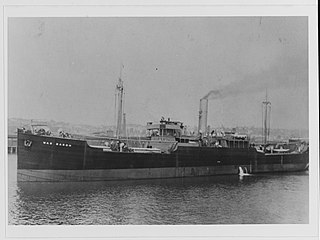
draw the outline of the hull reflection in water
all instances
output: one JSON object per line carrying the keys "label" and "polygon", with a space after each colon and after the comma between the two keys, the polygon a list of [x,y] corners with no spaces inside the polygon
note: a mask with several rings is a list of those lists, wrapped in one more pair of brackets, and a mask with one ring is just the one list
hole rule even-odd
{"label": "hull reflection in water", "polygon": [[67,225],[86,225],[169,224],[255,224],[259,223],[270,224],[279,224],[308,223],[308,173],[276,174],[264,174],[238,177],[238,175],[174,179],[97,182],[66,182],[62,183],[44,182],[40,183],[30,182],[17,182],[14,178],[14,167],[9,167],[9,224],[27,225],[31,224],[46,225],[60,224]]}

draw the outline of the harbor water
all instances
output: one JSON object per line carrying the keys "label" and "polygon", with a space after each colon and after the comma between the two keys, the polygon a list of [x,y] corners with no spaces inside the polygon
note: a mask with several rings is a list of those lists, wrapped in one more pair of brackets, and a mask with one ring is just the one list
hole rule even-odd
{"label": "harbor water", "polygon": [[29,183],[17,183],[17,155],[9,155],[8,162],[8,221],[10,225],[127,225],[131,224],[138,225],[148,225],[223,224],[307,224],[309,220],[308,204],[309,198],[309,179],[308,172],[281,174],[269,174],[238,176],[223,176],[175,179],[144,180],[107,182]]}

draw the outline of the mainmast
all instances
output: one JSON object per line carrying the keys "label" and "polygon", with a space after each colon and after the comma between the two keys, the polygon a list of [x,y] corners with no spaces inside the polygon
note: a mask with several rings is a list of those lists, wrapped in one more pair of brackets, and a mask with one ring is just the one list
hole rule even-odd
{"label": "mainmast", "polygon": [[267,90],[266,93],[266,99],[267,100],[263,101],[264,113],[264,127],[263,125],[264,133],[264,150],[266,149],[266,145],[268,141],[269,132],[270,124],[270,118],[268,118],[268,111],[270,115],[271,107],[271,103],[272,102],[268,101]]}
{"label": "mainmast", "polygon": [[124,91],[123,82],[121,76],[123,64],[120,70],[120,76],[118,82],[118,83],[116,86],[117,102],[118,107],[117,122],[116,137],[120,138],[122,127],[123,107],[123,97]]}

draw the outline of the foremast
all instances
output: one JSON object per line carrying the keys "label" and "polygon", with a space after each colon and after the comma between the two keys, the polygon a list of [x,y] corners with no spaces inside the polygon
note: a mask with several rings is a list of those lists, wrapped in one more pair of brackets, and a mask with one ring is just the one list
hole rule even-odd
{"label": "foremast", "polygon": [[124,86],[121,74],[122,72],[123,64],[120,70],[120,76],[118,80],[118,82],[116,86],[116,94],[115,92],[116,102],[117,119],[116,128],[116,137],[119,138],[123,134],[122,132],[125,128],[124,123],[122,120],[123,116],[125,116],[124,111]]}

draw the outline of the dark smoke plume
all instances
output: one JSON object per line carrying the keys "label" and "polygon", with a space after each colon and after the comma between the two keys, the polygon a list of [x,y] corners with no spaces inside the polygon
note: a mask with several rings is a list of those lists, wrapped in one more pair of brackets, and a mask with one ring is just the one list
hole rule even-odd
{"label": "dark smoke plume", "polygon": [[266,70],[262,71],[257,74],[247,74],[243,76],[238,80],[229,84],[221,89],[211,91],[205,95],[202,99],[218,99],[257,92],[265,92],[266,90],[279,89],[305,88],[308,83],[308,60],[302,57],[300,59],[292,58],[288,61],[282,61],[270,68]]}
{"label": "dark smoke plume", "polygon": [[210,98],[211,99],[222,97],[221,92],[218,90],[211,90],[210,92],[205,95],[202,99],[206,99]]}

